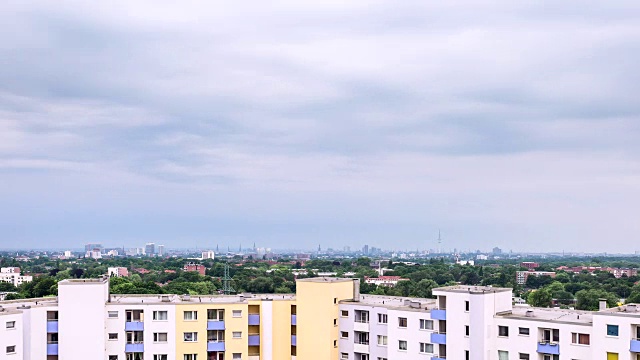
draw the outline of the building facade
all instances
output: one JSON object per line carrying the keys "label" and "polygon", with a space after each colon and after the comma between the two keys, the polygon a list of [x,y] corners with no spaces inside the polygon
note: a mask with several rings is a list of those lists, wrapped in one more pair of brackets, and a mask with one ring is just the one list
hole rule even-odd
{"label": "building facade", "polygon": [[34,277],[27,275],[21,275],[21,269],[18,267],[4,267],[0,269],[0,282],[5,282],[10,283],[17,287],[23,283],[32,281]]}
{"label": "building facade", "polygon": [[640,352],[640,313],[634,304],[608,309],[604,305],[596,312],[534,308],[512,304],[511,289],[486,287],[456,286],[434,289],[435,300],[358,294],[358,279],[316,278],[297,280],[297,295],[286,294],[198,296],[158,295],[109,295],[107,279],[68,279],[58,283],[58,297],[0,302],[0,359],[16,360],[57,359],[71,360],[90,359],[119,360],[294,360],[298,359],[325,360],[439,360],[443,359],[464,360],[560,360],[638,360]]}

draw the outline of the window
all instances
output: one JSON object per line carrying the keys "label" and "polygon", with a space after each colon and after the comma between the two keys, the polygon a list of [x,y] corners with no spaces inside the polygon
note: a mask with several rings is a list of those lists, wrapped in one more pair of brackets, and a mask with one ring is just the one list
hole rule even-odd
{"label": "window", "polygon": [[184,311],[183,320],[188,321],[193,321],[197,320],[197,311]]}
{"label": "window", "polygon": [[399,340],[398,347],[398,349],[402,351],[406,351],[407,349],[407,341],[403,340]]}
{"label": "window", "polygon": [[197,360],[197,354],[184,354],[184,355],[183,359],[186,360]]}
{"label": "window", "polygon": [[222,309],[210,309],[208,310],[207,311],[207,316],[209,321],[224,321],[224,310]]}
{"label": "window", "polygon": [[168,355],[166,354],[154,354],[153,360],[168,360]]}
{"label": "window", "polygon": [[168,337],[167,334],[168,333],[153,333],[153,341],[156,342],[167,342]]}
{"label": "window", "polygon": [[153,311],[153,320],[158,321],[164,321],[168,320],[168,312],[166,311]]}
{"label": "window", "polygon": [[143,360],[143,353],[125,353],[125,360]]}
{"label": "window", "polygon": [[108,318],[113,319],[117,319],[118,317],[118,311],[108,311]]}
{"label": "window", "polygon": [[519,335],[526,335],[526,336],[530,335],[530,331],[529,328],[519,327]]}
{"label": "window", "polygon": [[387,314],[378,314],[378,323],[383,324],[387,324],[388,320],[388,318]]}
{"label": "window", "polygon": [[343,332],[345,331],[341,332],[341,338],[346,339],[348,339],[348,332]]}
{"label": "window", "polygon": [[618,325],[607,325],[607,336],[619,336],[619,329]]}
{"label": "window", "polygon": [[559,355],[543,355],[543,360],[559,360]]}
{"label": "window", "polygon": [[590,335],[588,334],[576,333],[572,333],[572,344],[589,345],[590,345]]}
{"label": "window", "polygon": [[333,325],[336,326],[338,326],[337,319],[334,319],[333,321]]}
{"label": "window", "polygon": [[184,336],[183,338],[185,342],[197,342],[198,334],[197,332],[184,332]]}
{"label": "window", "polygon": [[499,326],[498,332],[498,336],[503,337],[508,337],[509,335],[509,328],[506,326]]}
{"label": "window", "polygon": [[559,330],[557,329],[543,329],[543,337],[542,342],[559,342]]}
{"label": "window", "polygon": [[434,352],[434,345],[432,344],[424,343],[420,343],[420,353],[424,353],[431,354]]}
{"label": "window", "polygon": [[240,331],[236,331],[232,332],[232,336],[235,340],[236,339],[242,338],[242,332]]}
{"label": "window", "polygon": [[369,345],[369,333],[367,332],[360,332],[356,331],[354,334],[354,343],[359,344]]}
{"label": "window", "polygon": [[235,318],[241,317],[242,315],[242,310],[233,310],[232,312],[232,316]]}
{"label": "window", "polygon": [[522,360],[530,360],[530,358],[529,354],[521,353],[519,353],[519,358],[517,359]]}
{"label": "window", "polygon": [[348,311],[344,310],[341,311],[341,316],[344,317],[348,317]]}
{"label": "window", "polygon": [[118,356],[116,355],[109,355],[108,360],[118,360]]}
{"label": "window", "polygon": [[349,358],[348,353],[341,353],[340,358],[342,360],[348,360]]}
{"label": "window", "polygon": [[433,320],[430,320],[420,319],[420,330],[433,330]]}
{"label": "window", "polygon": [[378,356],[377,360],[389,360],[387,358],[379,357]]}
{"label": "window", "polygon": [[618,360],[619,358],[619,354],[617,353],[607,352],[607,360]]}
{"label": "window", "polygon": [[406,328],[407,326],[407,318],[398,317],[398,326],[402,328]]}
{"label": "window", "polygon": [[6,353],[8,354],[12,354],[16,352],[16,346],[14,345],[10,346],[7,346],[6,349]]}
{"label": "window", "polygon": [[470,333],[470,329],[469,325],[465,325],[465,336],[469,336]]}
{"label": "window", "polygon": [[337,304],[337,298],[334,298],[333,301],[334,304]]}
{"label": "window", "polygon": [[469,312],[470,306],[470,305],[469,301],[465,301],[465,311],[468,312]]}
{"label": "window", "polygon": [[387,346],[387,339],[388,339],[386,335],[377,335],[377,345],[382,346]]}
{"label": "window", "polygon": [[504,351],[500,350],[498,352],[498,360],[509,360],[509,355],[508,351]]}
{"label": "window", "polygon": [[10,321],[6,322],[6,329],[14,329],[15,327],[15,321]]}
{"label": "window", "polygon": [[470,360],[470,352],[467,350],[465,350],[465,360]]}
{"label": "window", "polygon": [[232,359],[235,360],[241,360],[242,358],[242,354],[240,353],[233,353],[232,355]]}
{"label": "window", "polygon": [[118,338],[118,334],[116,333],[109,333],[108,336],[108,340],[117,340]]}
{"label": "window", "polygon": [[356,354],[356,360],[369,360],[369,354]]}
{"label": "window", "polygon": [[337,340],[334,340],[333,343],[334,348],[337,348]]}

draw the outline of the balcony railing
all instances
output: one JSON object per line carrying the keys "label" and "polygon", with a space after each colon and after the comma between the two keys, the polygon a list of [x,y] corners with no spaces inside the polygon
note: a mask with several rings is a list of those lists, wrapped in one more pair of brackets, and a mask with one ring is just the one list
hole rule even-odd
{"label": "balcony railing", "polygon": [[430,339],[432,343],[437,344],[446,344],[446,332],[434,332],[430,334]]}
{"label": "balcony railing", "polygon": [[58,321],[56,320],[48,320],[47,323],[47,333],[58,333]]}
{"label": "balcony railing", "polygon": [[538,353],[555,355],[559,355],[559,344],[546,341],[543,341],[538,343],[537,350]]}
{"label": "balcony railing", "polygon": [[258,334],[249,334],[248,339],[248,345],[251,346],[259,346],[260,344],[260,335]]}
{"label": "balcony railing", "polygon": [[630,350],[631,352],[640,353],[640,339],[638,338],[632,338],[630,342]]}
{"label": "balcony railing", "polygon": [[291,335],[291,342],[292,346],[297,346],[297,335]]}
{"label": "balcony railing", "polygon": [[144,323],[140,321],[127,321],[129,322],[125,322],[125,331],[143,331],[144,329]]}
{"label": "balcony railing", "polygon": [[47,346],[47,355],[58,355],[58,344],[56,343],[48,343]]}
{"label": "balcony railing", "polygon": [[218,321],[210,320],[208,321],[207,322],[207,330],[225,330],[225,322],[223,321]]}
{"label": "balcony railing", "polygon": [[133,342],[131,343],[126,343],[125,346],[125,352],[130,353],[135,353],[144,352],[144,344],[141,342]]}
{"label": "balcony railing", "polygon": [[431,313],[431,318],[434,320],[446,320],[446,309],[432,309],[430,315]]}
{"label": "balcony railing", "polygon": [[354,344],[369,345],[370,342],[368,341],[354,341]]}
{"label": "balcony railing", "polygon": [[207,351],[210,352],[218,352],[225,351],[225,342],[223,341],[209,341],[207,344]]}
{"label": "balcony railing", "polygon": [[249,314],[248,317],[248,325],[260,325],[260,315],[258,314]]}
{"label": "balcony railing", "polygon": [[291,317],[291,325],[297,325],[297,314],[292,314]]}

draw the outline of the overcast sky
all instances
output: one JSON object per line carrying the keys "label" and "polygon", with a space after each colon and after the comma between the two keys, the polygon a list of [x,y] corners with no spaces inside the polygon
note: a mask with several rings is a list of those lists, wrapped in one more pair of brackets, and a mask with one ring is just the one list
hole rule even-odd
{"label": "overcast sky", "polygon": [[182,1],[6,1],[0,3],[0,248],[49,247],[80,247],[88,241],[130,247],[153,241],[169,247],[247,245],[308,248],[370,245],[396,249],[435,248],[438,229],[442,229],[445,248],[489,249],[496,245],[506,250],[633,252],[640,249],[640,8],[637,0],[575,2],[571,1],[250,1],[246,2]]}

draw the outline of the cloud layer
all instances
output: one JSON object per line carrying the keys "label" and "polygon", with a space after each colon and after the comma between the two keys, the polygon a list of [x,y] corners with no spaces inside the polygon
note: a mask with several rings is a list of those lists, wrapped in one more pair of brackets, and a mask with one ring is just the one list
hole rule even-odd
{"label": "cloud layer", "polygon": [[470,1],[430,2],[333,1],[209,2],[116,1],[107,3],[75,2],[66,3],[9,1],[1,5],[0,37],[0,236],[2,247],[74,247],[91,240],[130,247],[151,240],[171,246],[210,246],[253,242],[270,247],[360,246],[365,244],[399,249],[434,248],[438,227],[443,229],[448,247],[462,249],[487,249],[495,246],[524,251],[632,251],[640,229],[640,105],[638,98],[640,47],[640,8],[634,0],[606,3]]}

